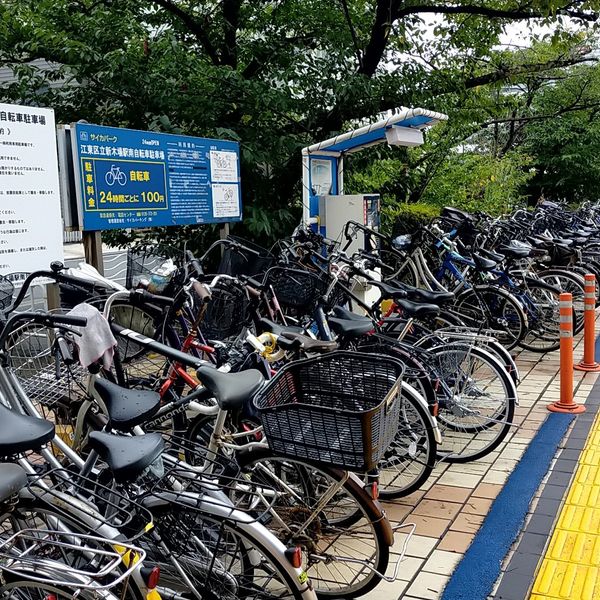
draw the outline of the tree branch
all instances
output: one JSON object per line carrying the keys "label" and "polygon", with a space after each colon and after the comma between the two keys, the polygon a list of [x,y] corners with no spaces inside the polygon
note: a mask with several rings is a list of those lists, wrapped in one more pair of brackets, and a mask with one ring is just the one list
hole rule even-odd
{"label": "tree branch", "polygon": [[357,72],[368,77],[372,77],[376,70],[383,55],[392,26],[396,18],[399,4],[399,0],[378,0],[377,3],[374,22],[371,31],[370,39],[364,52],[362,64]]}
{"label": "tree branch", "polygon": [[237,33],[239,25],[240,4],[241,0],[223,0],[222,10],[224,21],[224,37],[222,51],[222,64],[227,65],[235,69],[237,68]]}
{"label": "tree branch", "polygon": [[348,26],[353,43],[358,63],[360,69],[363,65],[362,52],[358,40],[355,29],[353,25],[351,16],[348,5],[347,0],[340,0],[342,7]]}
{"label": "tree branch", "polygon": [[171,0],[152,0],[158,5],[181,21],[193,35],[197,38],[207,55],[214,65],[220,65],[220,60],[216,50],[212,44],[203,26],[191,15],[180,8],[181,7]]}

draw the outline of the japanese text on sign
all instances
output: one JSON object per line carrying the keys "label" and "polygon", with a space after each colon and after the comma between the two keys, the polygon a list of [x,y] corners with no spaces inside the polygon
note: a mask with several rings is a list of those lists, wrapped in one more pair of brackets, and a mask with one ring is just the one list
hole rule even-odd
{"label": "japanese text on sign", "polygon": [[63,252],[56,141],[55,135],[54,114],[51,109],[0,104],[0,275],[47,269],[51,261],[62,260]]}
{"label": "japanese text on sign", "polygon": [[242,220],[239,172],[239,145],[233,142],[81,124],[75,124],[76,169],[79,174],[81,204],[83,208],[83,229],[94,230],[233,221]]}

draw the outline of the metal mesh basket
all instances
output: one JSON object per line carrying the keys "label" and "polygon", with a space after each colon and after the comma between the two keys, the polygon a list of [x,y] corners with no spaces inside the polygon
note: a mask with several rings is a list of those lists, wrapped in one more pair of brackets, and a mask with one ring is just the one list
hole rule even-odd
{"label": "metal mesh basket", "polygon": [[335,352],[329,355],[294,362],[284,367],[254,399],[254,403],[261,415],[264,430],[271,450],[280,455],[340,467],[348,470],[362,472],[375,468],[397,432],[399,416],[399,398],[404,366],[398,361],[388,356],[350,352]]}
{"label": "metal mesh basket", "polygon": [[280,267],[272,267],[265,275],[264,285],[270,285],[274,292],[280,305],[284,307],[299,310],[310,310],[316,303],[318,299],[326,289],[326,285],[321,277],[316,272]]}
{"label": "metal mesh basket", "polygon": [[159,267],[165,262],[166,258],[155,248],[142,248],[128,249],[127,254],[127,270],[125,286],[129,289],[136,289],[142,280],[150,280],[153,270]]}
{"label": "metal mesh basket", "polygon": [[10,367],[18,380],[25,394],[34,402],[49,408],[62,401],[69,403],[82,399],[86,396],[85,382],[88,372],[77,362],[71,365],[66,365],[54,348],[54,331],[42,325],[31,323],[25,323],[10,333],[7,343],[7,347],[10,358]]}
{"label": "metal mesh basket", "polygon": [[216,273],[234,276],[242,275],[254,276],[265,272],[268,268],[272,266],[275,260],[273,255],[266,249],[258,245],[238,237],[229,235],[227,238],[254,252],[250,252],[246,251],[242,248],[225,247]]}

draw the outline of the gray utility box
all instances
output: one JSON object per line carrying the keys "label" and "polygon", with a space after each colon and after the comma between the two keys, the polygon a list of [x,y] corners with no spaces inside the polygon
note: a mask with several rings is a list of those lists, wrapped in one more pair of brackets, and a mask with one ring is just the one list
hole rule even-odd
{"label": "gray utility box", "polygon": [[[379,229],[379,216],[380,196],[376,194],[356,194],[354,195],[327,195],[319,196],[319,226],[325,230],[325,234],[328,238],[341,240],[341,248],[345,245],[347,241],[343,237],[343,231],[347,222],[351,220],[367,226],[376,231]],[[348,248],[346,252],[350,255],[357,250],[365,247],[363,236],[359,235]]]}

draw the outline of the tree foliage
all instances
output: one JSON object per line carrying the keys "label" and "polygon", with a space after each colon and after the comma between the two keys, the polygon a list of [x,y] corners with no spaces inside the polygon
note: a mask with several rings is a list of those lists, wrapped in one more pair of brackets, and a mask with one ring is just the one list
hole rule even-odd
{"label": "tree foliage", "polygon": [[[511,85],[533,86],[588,59],[581,30],[594,28],[598,18],[599,0],[183,0],[13,0],[0,3],[0,64],[13,68],[18,80],[1,90],[3,100],[54,106],[60,123],[84,119],[95,123],[239,140],[242,148],[242,174],[246,230],[258,238],[276,238],[298,218],[301,193],[300,149],[386,110],[403,105],[420,105],[450,114],[449,125],[431,133],[426,148],[394,155],[403,163],[386,183],[388,196],[411,201],[437,193],[431,177],[458,161],[453,149],[480,131],[483,124],[531,109],[500,91]],[[552,39],[527,52],[497,48],[502,33],[510,23],[553,26]],[[532,127],[526,144],[530,152],[544,143]],[[47,60],[50,66],[35,66],[34,59]],[[503,153],[515,151],[512,143]]]}

